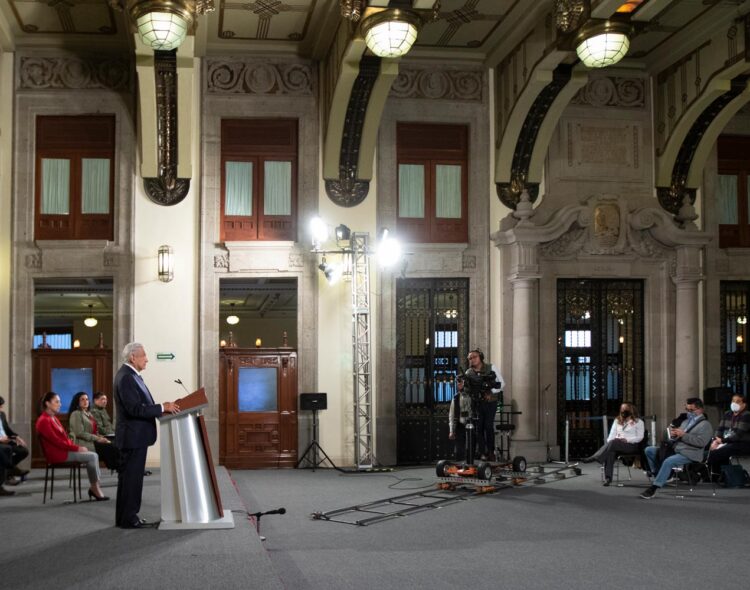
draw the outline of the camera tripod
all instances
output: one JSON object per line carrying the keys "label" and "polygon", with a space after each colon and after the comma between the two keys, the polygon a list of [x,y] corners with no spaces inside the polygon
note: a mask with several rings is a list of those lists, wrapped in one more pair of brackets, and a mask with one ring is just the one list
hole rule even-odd
{"label": "camera tripod", "polygon": [[[311,466],[313,471],[325,460],[327,460],[334,469],[338,469],[334,463],[320,445],[318,441],[318,409],[313,407],[313,435],[312,440],[294,467],[298,469],[303,460],[307,460]],[[319,453],[323,455],[323,458],[319,458]]]}

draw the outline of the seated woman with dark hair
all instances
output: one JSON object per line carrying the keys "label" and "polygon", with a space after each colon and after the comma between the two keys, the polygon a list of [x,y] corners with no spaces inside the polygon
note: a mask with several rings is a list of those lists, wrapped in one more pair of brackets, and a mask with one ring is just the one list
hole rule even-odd
{"label": "seated woman with dark hair", "polygon": [[41,399],[41,413],[36,422],[35,429],[43,446],[43,450],[46,460],[51,463],[72,462],[78,462],[85,463],[90,484],[88,492],[89,497],[98,501],[109,500],[108,496],[104,496],[100,484],[99,456],[94,452],[90,452],[86,447],[74,444],[68,437],[63,426],[56,415],[59,411],[61,404],[59,396],[53,392],[49,392]]}
{"label": "seated woman with dark hair", "polygon": [[620,454],[636,454],[639,450],[639,444],[644,439],[645,427],[643,422],[639,417],[636,405],[629,403],[623,403],[620,407],[620,413],[613,422],[607,441],[595,454],[582,460],[586,463],[597,461],[604,465],[604,486],[609,486],[612,481],[614,462]]}
{"label": "seated woman with dark hair", "polygon": [[86,392],[80,391],[73,396],[69,410],[69,427],[70,435],[74,443],[85,447],[90,451],[95,451],[105,463],[109,469],[116,469],[119,453],[109,439],[99,434],[97,421],[90,411],[89,397]]}

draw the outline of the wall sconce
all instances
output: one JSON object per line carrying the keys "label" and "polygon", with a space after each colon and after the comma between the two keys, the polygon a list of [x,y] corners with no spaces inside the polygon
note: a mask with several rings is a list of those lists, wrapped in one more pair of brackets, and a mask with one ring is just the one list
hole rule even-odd
{"label": "wall sconce", "polygon": [[72,345],[73,349],[77,349],[80,348],[81,344],[80,340],[78,339],[74,339]]}
{"label": "wall sconce", "polygon": [[179,47],[194,24],[197,15],[201,15],[214,10],[214,0],[109,0],[109,6],[121,11],[125,10],[134,24],[143,43],[154,50],[169,51]]}
{"label": "wall sconce", "polygon": [[260,348],[262,346],[262,342],[261,338],[256,338],[255,342],[255,346],[256,348]]}
{"label": "wall sconce", "polygon": [[235,304],[231,302],[230,306],[231,308],[231,312],[229,316],[227,316],[226,321],[229,325],[235,325],[239,323],[240,319],[234,312],[234,308]]}
{"label": "wall sconce", "polygon": [[85,326],[90,328],[95,327],[98,323],[97,318],[93,316],[93,304],[88,304],[89,312],[89,316],[85,318],[83,322]]}
{"label": "wall sconce", "polygon": [[221,348],[226,347],[227,343],[226,340],[222,339],[221,339],[219,344]]}
{"label": "wall sconce", "polygon": [[161,282],[169,282],[173,280],[174,276],[174,251],[171,246],[163,245],[158,248],[158,277]]}

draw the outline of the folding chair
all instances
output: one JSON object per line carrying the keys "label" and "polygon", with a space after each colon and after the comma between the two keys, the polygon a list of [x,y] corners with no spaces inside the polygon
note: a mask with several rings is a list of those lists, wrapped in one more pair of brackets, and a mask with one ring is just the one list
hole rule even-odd
{"label": "folding chair", "polygon": [[54,463],[48,462],[45,446],[41,436],[37,437],[40,447],[45,458],[45,476],[43,498],[43,504],[46,504],[48,481],[50,486],[50,500],[53,501],[55,474],[55,469],[65,468],[69,469],[69,487],[73,487],[73,500],[76,504],[78,499],[82,499],[81,471],[82,463],[73,461],[69,461]]}

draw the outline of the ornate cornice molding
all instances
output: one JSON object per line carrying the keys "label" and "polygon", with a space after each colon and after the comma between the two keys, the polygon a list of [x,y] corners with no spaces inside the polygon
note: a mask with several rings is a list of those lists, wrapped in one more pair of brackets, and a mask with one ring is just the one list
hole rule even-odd
{"label": "ornate cornice molding", "polygon": [[598,107],[612,107],[642,109],[646,109],[646,80],[642,78],[611,77],[591,78],[586,85],[578,91],[571,101],[571,104]]}
{"label": "ornate cornice molding", "polygon": [[315,91],[315,72],[313,67],[306,63],[270,63],[266,61],[217,59],[211,59],[206,62],[205,77],[205,92],[211,94],[291,95],[312,96]]}
{"label": "ornate cornice molding", "polygon": [[446,70],[437,65],[424,68],[399,68],[399,73],[391,89],[390,96],[398,98],[410,98],[440,100],[450,100],[476,102],[482,102],[484,97],[484,79],[482,70]]}
{"label": "ornate cornice molding", "polygon": [[17,90],[61,90],[102,89],[121,91],[131,90],[133,78],[131,61],[127,59],[115,58],[39,57],[21,56],[18,62]]}

